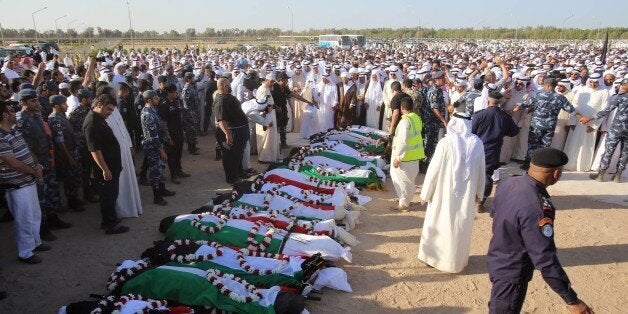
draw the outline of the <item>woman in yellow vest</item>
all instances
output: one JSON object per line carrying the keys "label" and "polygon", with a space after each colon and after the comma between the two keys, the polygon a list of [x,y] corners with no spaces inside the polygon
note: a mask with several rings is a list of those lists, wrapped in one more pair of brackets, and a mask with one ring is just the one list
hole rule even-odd
{"label": "woman in yellow vest", "polygon": [[421,119],[417,114],[413,112],[413,103],[411,98],[403,98],[401,101],[401,119],[396,128],[392,146],[390,175],[398,198],[398,205],[391,208],[391,210],[407,210],[414,195],[415,187],[415,180],[419,170],[419,161],[425,157],[423,141],[421,134],[422,128],[422,123]]}

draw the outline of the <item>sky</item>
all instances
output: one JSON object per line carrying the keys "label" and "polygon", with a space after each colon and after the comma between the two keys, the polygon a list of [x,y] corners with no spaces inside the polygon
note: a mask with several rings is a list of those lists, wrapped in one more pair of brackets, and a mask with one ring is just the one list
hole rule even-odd
{"label": "sky", "polygon": [[[198,32],[210,27],[217,29],[238,28],[242,29],[274,27],[289,31],[293,22],[295,31],[313,28],[349,28],[353,29],[387,27],[395,28],[408,27],[445,28],[474,27],[518,27],[544,25],[548,26],[585,28],[628,27],[628,20],[625,15],[628,10],[628,0],[596,0],[592,1],[576,0],[567,1],[563,0],[447,0],[416,1],[408,0],[318,0],[308,1],[286,0],[267,0],[263,1],[247,0],[228,1],[192,0],[128,0],[133,30],[153,30],[162,32],[174,29],[181,32],[188,28],[195,28]],[[0,22],[3,28],[33,28],[32,13],[42,8],[48,7],[34,15],[38,31],[53,30],[55,26],[55,19],[60,18],[57,24],[60,29],[75,28],[80,32],[86,27],[99,27],[124,30],[129,30],[129,19],[126,0],[58,0],[54,1],[40,0],[0,0],[1,11]]]}

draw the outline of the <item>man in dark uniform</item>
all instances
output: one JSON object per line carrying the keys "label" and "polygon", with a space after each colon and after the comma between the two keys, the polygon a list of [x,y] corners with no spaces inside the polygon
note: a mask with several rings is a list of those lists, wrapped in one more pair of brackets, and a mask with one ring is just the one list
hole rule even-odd
{"label": "man in dark uniform", "polygon": [[160,100],[160,103],[157,109],[157,113],[162,121],[165,121],[169,136],[166,149],[168,165],[170,172],[171,182],[175,184],[180,184],[179,177],[190,176],[182,171],[181,162],[184,138],[181,115],[181,109],[179,100],[177,96],[177,86],[167,83],[165,84],[164,91],[166,92],[166,96]]}
{"label": "man in dark uniform", "polygon": [[184,74],[185,84],[182,91],[183,106],[182,117],[184,130],[188,146],[188,152],[193,155],[199,155],[199,150],[197,147],[197,138],[200,109],[199,110],[200,103],[195,78],[193,72],[188,72]]}
{"label": "man in dark uniform", "polygon": [[163,196],[172,196],[176,193],[166,189],[163,180],[163,171],[167,157],[164,147],[167,142],[167,130],[156,112],[156,107],[159,103],[159,98],[154,90],[146,90],[142,95],[145,100],[145,105],[141,113],[141,124],[143,132],[143,137],[142,144],[145,155],[145,160],[149,168],[150,180],[150,184],[153,190],[154,203],[163,206],[169,204],[163,198]]}
{"label": "man in dark uniform", "polygon": [[78,199],[78,194],[81,183],[81,168],[78,163],[79,157],[79,152],[73,127],[66,117],[66,113],[68,108],[66,97],[61,95],[54,95],[50,97],[49,101],[53,108],[53,112],[49,115],[49,122],[55,149],[54,157],[57,177],[63,181],[68,208],[74,211],[84,211],[82,200]]}
{"label": "man in dark uniform", "polygon": [[49,129],[41,117],[41,107],[37,99],[37,95],[35,91],[31,89],[24,89],[19,92],[18,98],[23,109],[16,114],[17,122],[15,128],[21,132],[31,151],[37,162],[43,166],[43,179],[38,182],[38,191],[42,216],[42,224],[40,229],[41,239],[48,241],[52,241],[57,238],[50,232],[50,228],[56,228],[63,229],[71,227],[72,225],[62,221],[58,218],[57,213],[61,205],[59,191],[59,186],[53,165],[52,157],[51,153],[52,149],[50,138]]}
{"label": "man in dark uniform", "polygon": [[85,144],[85,138],[83,134],[82,126],[86,116],[91,109],[91,105],[93,100],[93,95],[88,89],[80,89],[77,94],[77,97],[79,101],[79,106],[69,114],[68,119],[74,130],[79,157],[78,162],[81,169],[81,180],[83,188],[83,194],[84,200],[94,203],[99,203],[98,191],[96,183],[91,176],[93,164],[91,161],[91,156]]}
{"label": "man in dark uniform", "polygon": [[555,208],[546,189],[549,186],[554,184],[560,179],[563,167],[568,161],[566,154],[554,148],[543,148],[532,152],[530,169],[527,174],[508,178],[498,185],[493,205],[493,236],[490,242],[487,257],[489,275],[493,286],[489,303],[489,313],[520,313],[525,298],[528,283],[531,279],[535,268],[539,270],[547,284],[567,303],[567,308],[573,313],[592,313],[587,305],[579,299],[558,259],[553,236],[554,230]]}
{"label": "man in dark uniform", "polygon": [[472,132],[478,136],[483,142],[485,154],[485,171],[486,175],[484,195],[483,199],[480,201],[478,211],[484,213],[484,204],[486,200],[491,193],[493,188],[493,180],[492,178],[494,171],[500,167],[500,160],[501,148],[503,144],[503,138],[507,136],[511,137],[515,136],[519,133],[519,129],[517,125],[510,116],[499,107],[499,103],[503,96],[498,91],[490,91],[488,97],[488,105],[486,109],[480,111],[473,115],[472,120]]}

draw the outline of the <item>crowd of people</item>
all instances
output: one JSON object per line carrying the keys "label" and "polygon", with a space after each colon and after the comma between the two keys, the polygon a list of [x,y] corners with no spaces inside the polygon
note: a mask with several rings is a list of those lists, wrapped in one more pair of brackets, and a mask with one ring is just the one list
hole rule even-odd
{"label": "crowd of people", "polygon": [[[249,50],[151,49],[147,52],[117,50],[83,60],[35,49],[34,56],[10,56],[3,60],[0,91],[1,104],[0,175],[15,225],[20,260],[30,264],[42,262],[33,252],[51,249],[45,242],[56,238],[49,230],[72,227],[57,216],[61,210],[82,211],[86,201],[99,202],[105,234],[129,232],[119,218],[136,217],[142,213],[139,185],[152,186],[154,204],[167,205],[166,197],[175,194],[166,187],[164,173],[167,164],[172,185],[191,175],[180,166],[185,144],[190,155],[199,155],[198,138],[215,128],[215,160],[222,159],[226,182],[232,184],[256,174],[250,156],[256,154],[259,162],[275,163],[284,159],[281,149],[288,148],[286,133],[293,132],[306,139],[325,131],[359,125],[388,132],[385,155],[391,161],[390,175],[400,201],[392,210],[406,210],[411,204],[417,173],[427,172],[420,198],[429,203],[426,222],[437,221],[434,210],[478,207],[483,211],[501,166],[511,161],[520,161],[522,169],[560,169],[595,172],[590,177],[601,182],[610,170],[614,182],[620,183],[628,157],[627,55],[625,49],[612,49],[601,57],[601,47],[571,44],[557,48],[540,43],[491,42],[477,47],[452,41],[437,41],[411,48],[395,47],[333,49],[304,45],[276,50]],[[544,163],[542,156],[535,162],[535,152],[548,148],[564,151],[569,161]],[[430,258],[429,229],[424,228],[419,258],[440,269]],[[466,263],[451,264],[452,258],[444,271],[459,272]],[[136,174],[134,156],[140,154],[144,159]],[[60,181],[68,207],[61,204]],[[464,255],[464,247],[452,250]],[[469,234],[469,226],[460,227]]]}

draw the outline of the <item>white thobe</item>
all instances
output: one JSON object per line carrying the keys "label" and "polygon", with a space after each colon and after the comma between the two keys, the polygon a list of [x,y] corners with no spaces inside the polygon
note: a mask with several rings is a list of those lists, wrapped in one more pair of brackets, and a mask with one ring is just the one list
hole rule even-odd
{"label": "white thobe", "polygon": [[376,109],[381,106],[382,102],[382,90],[380,82],[377,80],[371,80],[367,89],[364,102],[369,105],[366,115],[366,126],[377,129],[379,129],[379,123],[380,111]]}
{"label": "white thobe", "polygon": [[[522,109],[516,113],[514,113],[512,117],[513,119],[520,129],[519,135],[513,138],[514,142],[513,152],[511,158],[519,160],[525,160],[527,155],[528,145],[528,138],[532,114],[533,113],[526,113],[526,109]],[[532,95],[524,90],[520,91],[513,90],[512,96],[510,100],[516,104],[520,104],[526,99]],[[509,138],[506,136],[505,140]]]}
{"label": "white thobe", "polygon": [[382,126],[382,130],[388,130],[388,129],[392,115],[391,101],[394,95],[393,95],[391,87],[392,83],[396,80],[388,79],[384,84],[382,95],[382,100],[384,104],[383,111],[384,109],[384,117]]}
{"label": "white thobe", "polygon": [[[563,150],[569,132],[565,130],[565,126],[571,125],[569,122],[570,118],[570,114],[564,110],[560,110],[557,118],[557,122],[553,138],[550,147],[558,149]],[[575,94],[569,91],[563,94],[571,104],[572,103],[574,95]]]}
{"label": "white thobe", "polygon": [[120,146],[121,155],[122,171],[119,178],[119,194],[116,203],[116,210],[118,218],[122,218],[137,217],[143,213],[139,189],[137,182],[136,174],[132,154],[131,155],[132,142],[125,125],[122,117],[117,107],[116,107],[113,112],[106,120],[107,123],[112,130]]}
{"label": "white thobe", "polygon": [[419,171],[419,160],[402,162],[401,160],[404,156],[407,149],[406,144],[408,136],[408,131],[410,126],[409,119],[401,119],[397,125],[392,153],[391,160],[400,160],[399,167],[390,166],[390,176],[398,198],[398,207],[401,208],[409,206],[414,195],[415,189],[415,180]]}
{"label": "white thobe", "polygon": [[326,131],[329,129],[334,127],[334,111],[333,107],[337,104],[338,99],[337,94],[337,89],[335,85],[331,85],[331,83],[326,84],[322,82],[317,86],[317,91],[319,95],[319,100],[318,117],[320,126],[322,131]]}
{"label": "white thobe", "polygon": [[279,135],[277,131],[277,125],[276,112],[277,111],[273,110],[269,113],[268,113],[266,118],[270,117],[270,121],[273,125],[272,127],[268,127],[264,131],[264,126],[260,125],[261,124],[256,125],[256,135],[258,155],[258,161],[267,162],[278,162],[280,155],[280,142]]}
{"label": "white thobe", "polygon": [[[305,104],[302,108],[301,117],[301,121],[299,133],[300,137],[307,139],[314,134],[321,132],[318,116],[318,111],[317,107],[309,104]],[[319,101],[318,94],[316,90],[312,85],[308,84],[303,91],[302,96],[307,99],[312,99],[314,103]]]}
{"label": "white thobe", "polygon": [[450,138],[446,136],[438,143],[427,171],[420,195],[421,199],[428,202],[419,248],[418,258],[431,266],[444,272],[457,273],[463,270],[468,261],[471,237],[475,215],[475,199],[483,197],[485,177],[485,158],[482,144],[475,147],[483,151],[471,154],[475,157],[471,160],[468,180],[457,183],[464,184],[464,194],[459,197],[454,197],[454,185],[455,177],[451,149]]}
{"label": "white thobe", "polygon": [[[599,125],[599,121],[592,121],[585,125],[578,123],[574,120],[570,124],[575,125],[575,129],[571,131],[567,137],[566,143],[563,151],[569,156],[569,161],[564,167],[565,170],[576,171],[590,171],[595,154],[595,146],[597,129]],[[576,110],[584,116],[592,116],[606,106],[608,95],[607,91],[603,89],[594,90],[588,87],[579,90],[575,95],[572,103]],[[596,130],[591,132],[587,132],[587,125]]]}

